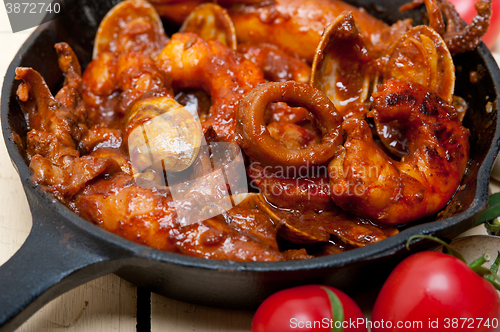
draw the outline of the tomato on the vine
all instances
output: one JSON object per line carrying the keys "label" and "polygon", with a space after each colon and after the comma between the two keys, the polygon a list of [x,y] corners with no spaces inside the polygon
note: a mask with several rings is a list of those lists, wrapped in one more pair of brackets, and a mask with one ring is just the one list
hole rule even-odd
{"label": "tomato on the vine", "polygon": [[373,324],[372,332],[385,331],[473,331],[479,332],[494,331],[500,331],[500,297],[494,286],[484,278],[475,273],[469,266],[456,257],[438,252],[427,251],[414,254],[405,259],[393,270],[383,286],[376,300],[373,310],[371,320]]}
{"label": "tomato on the vine", "polygon": [[[492,0],[492,14],[489,28],[485,35],[482,38],[483,42],[491,49],[494,45],[500,33],[500,0]],[[478,0],[447,0],[454,5],[457,11],[465,22],[469,25],[471,23],[475,15],[476,15],[475,4]]]}
{"label": "tomato on the vine", "polygon": [[[275,332],[298,331],[340,331],[342,327],[344,332],[355,331],[365,332],[367,331],[365,318],[357,304],[347,295],[341,291],[332,287],[317,285],[306,285],[283,290],[276,293],[267,298],[259,307],[256,312],[252,322],[252,332]],[[335,308],[335,301],[332,297],[337,298],[341,305],[341,315],[343,318],[334,317],[333,312],[339,312],[335,309],[332,312],[332,301]],[[335,295],[329,294],[329,291]]]}

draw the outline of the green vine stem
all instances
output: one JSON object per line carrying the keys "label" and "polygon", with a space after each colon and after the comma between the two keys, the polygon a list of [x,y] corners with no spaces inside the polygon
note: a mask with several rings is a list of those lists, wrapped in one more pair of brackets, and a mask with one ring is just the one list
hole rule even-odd
{"label": "green vine stem", "polygon": [[[483,277],[493,285],[496,289],[500,291],[500,277],[497,273],[499,269],[500,263],[500,251],[490,269],[485,268],[482,265],[491,259],[491,256],[487,254],[483,255],[468,265],[474,272]],[[467,264],[466,260],[460,252],[441,239],[432,236],[424,235],[414,235],[407,240],[406,247],[410,251],[409,246],[410,242],[414,239],[427,239],[443,245],[443,246],[447,253],[459,259],[466,264]]]}
{"label": "green vine stem", "polygon": [[414,235],[409,238],[406,243],[406,246],[407,250],[410,250],[409,245],[412,240],[417,239],[425,239],[433,241],[442,245],[448,252],[450,254],[455,257],[459,259],[463,262],[466,263],[466,261],[462,254],[446,242],[438,238],[432,236],[426,235],[422,235],[418,234],[420,235]]}

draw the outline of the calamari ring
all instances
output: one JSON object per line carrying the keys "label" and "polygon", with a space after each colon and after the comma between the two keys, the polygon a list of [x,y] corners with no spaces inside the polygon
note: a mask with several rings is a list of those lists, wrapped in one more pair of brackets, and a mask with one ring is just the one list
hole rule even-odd
{"label": "calamari ring", "polygon": [[[270,166],[302,167],[315,166],[326,164],[330,159],[334,157],[343,139],[341,129],[342,118],[331,101],[320,91],[306,84],[290,81],[280,83],[274,82],[263,84],[255,88],[240,101],[236,118],[236,140],[248,156],[254,160]],[[307,108],[315,117],[314,125],[318,128],[322,135],[321,143],[314,143],[303,149],[290,150],[271,137],[265,122],[265,111],[268,105],[274,102],[287,102],[292,106],[299,106]]]}

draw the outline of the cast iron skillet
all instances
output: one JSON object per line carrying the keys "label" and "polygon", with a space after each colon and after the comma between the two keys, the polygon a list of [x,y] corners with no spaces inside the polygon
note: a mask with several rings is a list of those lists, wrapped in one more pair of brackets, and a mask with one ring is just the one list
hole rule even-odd
{"label": "cast iron skillet", "polygon": [[[24,44],[9,67],[2,90],[1,109],[2,130],[10,157],[19,174],[27,196],[33,218],[33,227],[25,243],[15,255],[0,268],[0,331],[12,331],[47,302],[65,292],[93,279],[109,273],[114,273],[139,286],[175,299],[203,305],[232,308],[254,308],[266,297],[277,290],[300,284],[313,283],[329,284],[351,292],[358,288],[383,279],[394,265],[409,254],[404,247],[406,240],[413,234],[432,234],[441,238],[450,239],[471,227],[487,204],[489,176],[494,159],[499,149],[499,128],[497,98],[500,92],[500,72],[488,49],[483,44],[475,51],[455,57],[457,76],[456,94],[466,99],[470,106],[464,123],[471,131],[471,152],[469,166],[459,191],[441,214],[433,217],[426,223],[416,223],[405,228],[397,235],[375,244],[336,255],[307,260],[271,263],[255,262],[246,263],[200,259],[157,250],[131,242],[104,230],[81,218],[51,196],[44,193],[30,182],[31,177],[24,151],[14,141],[14,135],[24,139],[26,135],[26,126],[15,95],[19,82],[14,80],[16,66],[31,66],[40,72],[54,92],[61,86],[62,75],[58,67],[54,44],[63,41],[68,42],[84,66],[90,62],[93,38],[99,22],[116,0],[99,1],[81,0],[70,13],[39,27]],[[407,0],[351,0],[356,5],[365,7],[373,14],[391,23],[402,17],[396,9]],[[471,84],[469,77],[470,71],[478,71],[480,80]],[[415,11],[404,15],[412,15],[418,20],[423,11]],[[430,244],[420,241],[415,247],[421,250]]]}

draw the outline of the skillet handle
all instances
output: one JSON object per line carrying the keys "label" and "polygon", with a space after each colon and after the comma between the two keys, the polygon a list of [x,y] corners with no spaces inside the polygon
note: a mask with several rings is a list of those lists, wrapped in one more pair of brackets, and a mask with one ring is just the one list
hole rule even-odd
{"label": "skillet handle", "polygon": [[87,235],[76,232],[76,227],[70,223],[64,223],[59,220],[52,220],[39,215],[33,210],[33,226],[27,239],[20,249],[4,264],[0,268],[0,332],[13,331],[44,305],[58,296],[84,283],[106,274],[113,272],[118,268],[118,262],[112,258],[103,256],[92,244]]}

